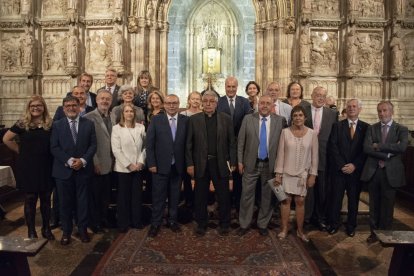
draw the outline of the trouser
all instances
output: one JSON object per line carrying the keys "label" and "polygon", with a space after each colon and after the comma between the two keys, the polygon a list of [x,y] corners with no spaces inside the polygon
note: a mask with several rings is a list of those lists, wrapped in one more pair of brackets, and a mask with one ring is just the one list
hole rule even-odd
{"label": "trouser", "polygon": [[40,208],[42,219],[42,229],[46,230],[50,228],[49,223],[51,211],[51,198],[50,200],[51,192],[49,191],[42,191],[44,192],[32,193],[26,193],[25,197],[24,210],[25,218],[29,233],[35,233],[35,223],[36,209],[37,199],[40,198]]}
{"label": "trouser", "polygon": [[142,223],[142,197],[143,193],[142,190],[143,174],[141,170],[140,172],[122,173],[118,173],[118,183],[117,206],[117,223],[119,228],[126,228],[132,224],[133,227],[139,227]]}

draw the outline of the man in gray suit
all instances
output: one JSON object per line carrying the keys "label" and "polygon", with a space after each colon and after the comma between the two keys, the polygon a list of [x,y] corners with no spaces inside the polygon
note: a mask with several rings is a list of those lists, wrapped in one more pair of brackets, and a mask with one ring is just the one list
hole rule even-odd
{"label": "man in gray suit", "polygon": [[239,132],[237,152],[238,156],[238,169],[242,176],[242,192],[240,204],[239,219],[240,227],[237,233],[241,236],[245,235],[248,231],[252,219],[255,196],[256,184],[259,178],[261,183],[261,197],[260,208],[257,220],[260,235],[264,236],[268,235],[267,227],[272,215],[272,207],[271,202],[272,192],[266,181],[272,178],[274,170],[276,157],[280,135],[282,130],[287,124],[285,118],[271,113],[273,100],[269,95],[260,96],[258,106],[259,112],[257,113],[246,115],[243,121]]}
{"label": "man in gray suit", "polygon": [[290,119],[292,107],[290,105],[283,102],[279,100],[280,93],[281,91],[281,87],[279,83],[277,82],[271,82],[267,87],[265,94],[270,96],[273,100],[272,114],[273,113],[285,117],[287,123],[290,123]]}
{"label": "man in gray suit", "polygon": [[107,216],[107,211],[110,199],[110,179],[111,179],[110,175],[113,165],[113,158],[111,152],[111,137],[112,125],[109,114],[109,110],[112,100],[112,96],[110,92],[104,89],[98,90],[96,100],[97,108],[84,116],[86,118],[93,122],[95,126],[97,145],[97,151],[93,157],[94,169],[94,176],[93,180],[89,185],[89,205],[90,227],[94,233],[99,233],[103,232],[102,225],[106,220]]}
{"label": "man in gray suit", "polygon": [[110,108],[111,111],[113,108],[121,103],[119,99],[119,95],[118,94],[120,87],[117,83],[118,74],[116,70],[112,68],[108,68],[105,73],[105,86],[104,86],[99,89],[105,89],[111,93],[112,95],[112,102]]}
{"label": "man in gray suit", "polygon": [[402,160],[402,155],[406,150],[408,143],[408,128],[397,123],[392,119],[393,113],[393,104],[389,101],[381,101],[377,106],[378,115],[380,122],[370,126],[367,131],[364,142],[364,151],[368,157],[365,163],[360,180],[368,182],[369,198],[369,211],[371,234],[367,239],[368,243],[376,242],[378,239],[373,231],[377,229],[388,230],[392,227],[394,203],[395,203],[396,188],[402,187],[406,184],[404,166]]}
{"label": "man in gray suit", "polygon": [[305,201],[305,222],[309,223],[311,218],[319,230],[323,231],[327,230],[327,221],[328,197],[330,193],[328,178],[327,146],[333,125],[337,120],[337,116],[336,112],[329,108],[324,106],[326,101],[327,91],[325,88],[319,86],[315,87],[311,95],[312,101],[311,106],[305,107],[306,117],[305,125],[317,132],[318,136],[319,150],[318,175],[315,186],[309,189]]}

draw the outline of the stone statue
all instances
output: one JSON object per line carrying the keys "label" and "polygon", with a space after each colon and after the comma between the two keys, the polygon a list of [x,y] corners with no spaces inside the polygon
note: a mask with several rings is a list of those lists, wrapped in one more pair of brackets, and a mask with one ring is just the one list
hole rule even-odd
{"label": "stone statue", "polygon": [[358,42],[357,36],[355,30],[355,28],[351,28],[350,31],[347,36],[347,40],[346,57],[346,66],[349,68],[354,67],[357,63]]}
{"label": "stone statue", "polygon": [[302,0],[302,8],[303,12],[311,12],[311,0]]}
{"label": "stone statue", "polygon": [[403,13],[403,0],[394,0],[394,15],[397,16],[401,16]]}
{"label": "stone statue", "polygon": [[31,13],[32,1],[30,0],[22,0],[21,3],[21,15],[29,15]]}
{"label": "stone statue", "polygon": [[78,56],[78,48],[79,42],[78,38],[76,34],[76,30],[75,28],[71,28],[69,32],[69,35],[67,47],[67,66],[77,66]]}
{"label": "stone statue", "polygon": [[310,54],[312,42],[311,41],[309,32],[309,28],[310,27],[306,26],[301,30],[300,39],[300,66],[309,66],[310,58]]}
{"label": "stone statue", "polygon": [[154,7],[152,1],[150,0],[150,2],[149,0],[146,8],[147,10],[146,14],[146,18],[147,20],[151,20],[153,18],[154,12]]}
{"label": "stone statue", "polygon": [[116,26],[114,26],[113,33],[114,31],[113,40],[113,51],[112,62],[114,66],[121,66],[123,61],[123,49],[122,51],[123,45],[123,38],[121,30]]}
{"label": "stone statue", "polygon": [[78,20],[78,7],[77,9],[78,4],[78,0],[68,0],[68,10],[67,17],[69,22],[72,23],[70,22],[76,23]]}
{"label": "stone statue", "polygon": [[22,45],[23,59],[22,64],[24,66],[32,66],[33,64],[33,54],[34,38],[33,33],[27,28],[25,31],[25,35],[22,41],[23,42]]}
{"label": "stone statue", "polygon": [[113,18],[115,22],[116,21],[121,22],[122,20],[123,1],[124,0],[114,0]]}
{"label": "stone statue", "polygon": [[73,10],[75,13],[77,10],[77,8],[78,0],[68,0],[68,8],[69,10]]}
{"label": "stone statue", "polygon": [[391,69],[394,74],[402,72],[403,68],[404,53],[405,47],[403,42],[400,36],[401,36],[400,31],[396,31],[398,32],[395,32],[390,42],[390,46],[392,55],[392,63]]}

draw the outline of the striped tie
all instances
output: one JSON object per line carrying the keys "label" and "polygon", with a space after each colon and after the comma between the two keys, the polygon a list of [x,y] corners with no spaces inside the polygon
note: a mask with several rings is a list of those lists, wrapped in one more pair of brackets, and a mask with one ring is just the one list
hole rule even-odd
{"label": "striped tie", "polygon": [[70,125],[71,132],[73,139],[73,140],[76,145],[77,137],[76,122],[76,120],[72,120],[71,123],[71,127]]}

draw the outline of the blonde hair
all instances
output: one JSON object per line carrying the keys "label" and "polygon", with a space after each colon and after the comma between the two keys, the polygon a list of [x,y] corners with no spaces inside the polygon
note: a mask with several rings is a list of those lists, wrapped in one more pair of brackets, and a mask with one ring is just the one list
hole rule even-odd
{"label": "blonde hair", "polygon": [[[191,107],[190,100],[191,96],[194,95],[198,95],[200,98],[200,102],[202,98],[202,97],[201,93],[197,91],[195,91],[191,92],[188,96],[187,100],[187,104],[186,108],[189,109]],[[201,106],[201,103],[200,104]]]}
{"label": "blonde hair", "polygon": [[132,128],[134,128],[135,127],[136,115],[137,117],[136,112],[133,104],[129,103],[125,103],[127,104],[123,104],[123,106],[121,110],[121,115],[119,125],[122,127],[126,127],[124,113],[124,111],[126,107],[130,107],[133,111],[134,112],[134,116],[132,120],[133,121]]}
{"label": "blonde hair", "polygon": [[32,95],[26,105],[25,111],[20,121],[19,122],[19,126],[27,130],[37,128],[38,126],[39,125],[33,123],[32,120],[32,116],[30,111],[30,107],[31,103],[35,101],[39,101],[42,103],[43,107],[43,111],[41,125],[43,129],[48,130],[50,129],[52,124],[52,120],[49,114],[47,106],[45,101],[42,96],[36,95]]}
{"label": "blonde hair", "polygon": [[158,90],[155,90],[153,91],[149,94],[147,99],[148,107],[151,110],[153,110],[153,107],[151,103],[151,100],[154,95],[158,95],[160,99],[161,103],[161,108],[163,108],[164,101],[164,97],[163,96]]}

